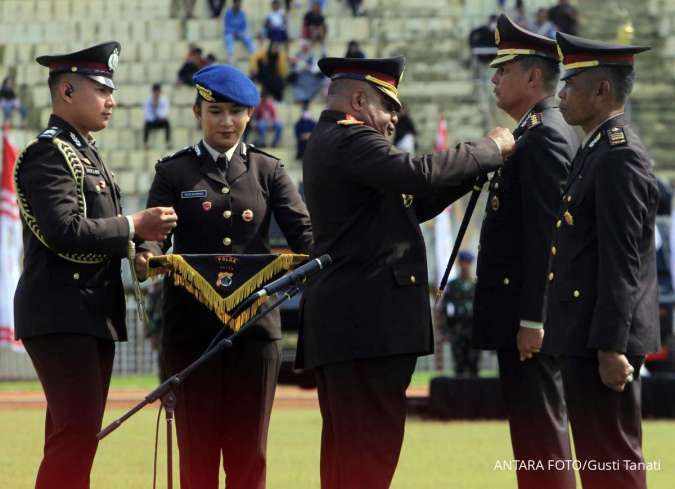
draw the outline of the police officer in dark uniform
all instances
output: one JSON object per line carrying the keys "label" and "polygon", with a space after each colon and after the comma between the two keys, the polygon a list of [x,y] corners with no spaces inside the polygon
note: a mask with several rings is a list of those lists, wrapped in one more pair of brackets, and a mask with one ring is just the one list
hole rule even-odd
{"label": "police officer in dark uniform", "polygon": [[593,464],[582,469],[580,474],[584,489],[627,488],[638,489],[647,487],[641,445],[641,401],[639,371],[645,355],[659,348],[659,331],[655,247],[655,217],[658,201],[658,191],[647,150],[622,113],[634,81],[633,56],[649,48],[605,43],[558,33],[557,38],[563,57],[565,86],[560,93],[562,114],[568,123],[581,126],[586,134],[564,191],[551,245],[547,287],[544,349],[564,356],[563,381],[577,458],[582,462],[595,461],[605,469],[595,470]]}
{"label": "police officer in dark uniform", "polygon": [[473,316],[473,305],[475,286],[475,279],[472,274],[472,267],[475,260],[474,254],[467,250],[463,250],[458,253],[459,276],[448,283],[439,304],[440,310],[445,319],[446,335],[450,342],[454,364],[455,376],[478,377],[478,365],[480,352],[472,348],[471,339]]}
{"label": "police officer in dark uniform", "polygon": [[117,66],[121,46],[116,42],[110,42],[70,54],[38,57],[37,62],[48,68],[53,111],[48,128],[22,152],[15,165],[15,182],[24,230],[24,268],[15,293],[15,319],[17,339],[21,339],[33,362],[47,399],[47,411],[44,455],[37,478],[36,488],[78,489],[89,488],[89,476],[97,446],[95,435],[100,428],[112,369],[115,341],[126,340],[125,303],[120,271],[121,259],[128,256],[129,243],[136,236],[143,239],[161,239],[175,226],[176,216],[172,209],[151,209],[128,216],[122,214],[119,188],[112,174],[101,159],[91,133],[105,129],[115,107],[113,73]]}
{"label": "police officer in dark uniform", "polygon": [[381,59],[324,58],[318,63],[322,73],[331,78],[327,106],[309,140],[303,160],[305,193],[312,220],[316,255],[330,254],[334,264],[310,280],[303,296],[303,322],[298,345],[298,365],[315,370],[323,422],[321,465],[321,484],[324,489],[388,488],[396,466],[403,437],[406,407],[405,394],[418,356],[432,352],[433,344],[425,247],[419,224],[435,216],[449,204],[471,189],[476,177],[502,166],[502,155],[511,152],[513,140],[509,131],[498,127],[479,142],[460,144],[451,151],[416,157],[395,148],[390,141],[401,105],[397,88],[404,66],[404,57]]}
{"label": "police officer in dark uniform", "polygon": [[523,29],[502,14],[498,20],[496,39],[498,47],[497,56],[490,65],[498,69],[492,79],[498,106],[519,122],[514,132],[517,149],[490,181],[485,217],[481,231],[474,310],[473,344],[477,348],[497,351],[501,386],[507,409],[515,459],[543,463],[545,470],[517,470],[518,488],[575,488],[574,471],[550,469],[548,460],[571,460],[568,422],[558,358],[540,350],[543,336],[543,305],[551,237],[564,185],[579,143],[575,132],[564,120],[554,98],[560,71],[556,42]]}
{"label": "police officer in dark uniform", "polygon": [[[175,207],[181,223],[173,235],[173,252],[177,254],[270,254],[269,234],[270,220],[273,215],[294,252],[309,253],[312,246],[311,226],[305,205],[279,159],[241,141],[242,133],[260,99],[255,85],[241,72],[230,66],[210,65],[193,76],[198,93],[194,113],[202,128],[203,140],[159,161],[148,198],[148,206],[162,205]],[[267,433],[280,363],[280,344],[281,332],[279,312],[275,310],[261,320],[229,350],[192,374],[177,391],[176,419],[180,453],[181,485],[183,489],[217,489],[221,454],[229,489],[261,489],[265,487]],[[223,326],[216,316],[189,293],[167,281],[165,285],[164,324],[162,340],[163,362],[168,374],[180,371],[200,355]],[[163,254],[171,245],[170,239],[162,243],[147,243],[139,247],[143,252],[136,256],[141,272],[147,256]]]}

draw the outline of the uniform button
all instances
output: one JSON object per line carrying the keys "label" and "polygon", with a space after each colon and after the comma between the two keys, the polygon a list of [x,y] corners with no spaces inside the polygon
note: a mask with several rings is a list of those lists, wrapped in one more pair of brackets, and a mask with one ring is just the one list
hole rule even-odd
{"label": "uniform button", "polygon": [[230,190],[230,188],[226,186],[224,186],[223,188],[222,186],[221,192],[224,194],[229,194]]}
{"label": "uniform button", "polygon": [[504,286],[505,285],[509,285],[510,283],[510,279],[507,277],[503,279]]}
{"label": "uniform button", "polygon": [[580,296],[580,291],[578,290],[574,290],[573,295],[575,298],[579,298]]}
{"label": "uniform button", "polygon": [[73,279],[75,280],[79,280],[80,276],[80,274],[76,272],[76,273],[73,274]]}
{"label": "uniform button", "polygon": [[567,203],[571,202],[572,198],[570,195],[567,195],[566,198],[566,202],[569,202]]}
{"label": "uniform button", "polygon": [[551,281],[554,279],[554,273],[552,272],[550,272],[548,276],[548,280]]}
{"label": "uniform button", "polygon": [[499,187],[499,183],[497,182],[495,182],[494,187],[494,189],[498,189]]}
{"label": "uniform button", "polygon": [[117,217],[123,217],[123,216],[120,212],[119,214],[118,212]]}
{"label": "uniform button", "polygon": [[226,246],[228,246],[230,245],[232,241],[229,237],[225,237],[223,240],[223,244]]}
{"label": "uniform button", "polygon": [[96,192],[99,193],[101,192],[101,186],[98,184],[96,184],[95,189]]}
{"label": "uniform button", "polygon": [[233,213],[229,210],[227,210],[223,212],[223,217],[226,219],[230,219],[232,214]]}
{"label": "uniform button", "polygon": [[413,275],[411,275],[410,278],[410,282],[414,284],[416,283],[416,277]]}
{"label": "uniform button", "polygon": [[556,223],[556,228],[560,228],[560,227],[562,223],[561,219],[560,221],[559,219]]}
{"label": "uniform button", "polygon": [[557,253],[557,248],[554,246],[552,246],[551,251],[552,255],[556,255]]}

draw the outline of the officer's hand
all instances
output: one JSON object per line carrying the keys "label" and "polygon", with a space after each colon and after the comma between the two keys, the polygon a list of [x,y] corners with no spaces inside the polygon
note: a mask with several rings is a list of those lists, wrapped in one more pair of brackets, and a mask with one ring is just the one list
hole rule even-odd
{"label": "officer's hand", "polygon": [[177,225],[177,216],[173,208],[169,207],[154,207],[136,213],[132,215],[135,230],[135,234],[144,240],[155,241],[161,241],[165,240],[167,236]]}
{"label": "officer's hand", "polygon": [[545,332],[543,328],[528,328],[520,326],[517,335],[517,346],[519,353],[521,362],[531,358],[534,354],[539,352],[542,345]]}
{"label": "officer's hand", "polygon": [[513,153],[515,146],[515,141],[513,136],[511,132],[507,129],[500,127],[496,127],[489,132],[487,136],[493,140],[498,146],[500,150],[503,160],[507,158]]}
{"label": "officer's hand", "polygon": [[141,282],[147,279],[148,269],[148,260],[153,254],[153,253],[146,251],[136,254],[134,261],[134,267],[138,278]]}
{"label": "officer's hand", "polygon": [[617,392],[623,392],[626,383],[633,381],[633,377],[634,369],[625,355],[617,352],[602,351],[598,351],[599,371],[600,378],[605,386]]}

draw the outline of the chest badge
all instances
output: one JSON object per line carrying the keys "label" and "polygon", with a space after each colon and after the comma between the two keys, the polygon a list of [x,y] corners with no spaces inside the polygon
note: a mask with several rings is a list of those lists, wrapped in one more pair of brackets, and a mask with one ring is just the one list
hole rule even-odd
{"label": "chest badge", "polygon": [[563,216],[563,217],[565,221],[569,226],[573,226],[574,224],[574,219],[572,215],[569,211],[570,210],[566,210]]}
{"label": "chest badge", "polygon": [[242,216],[243,221],[248,222],[252,222],[254,218],[254,214],[252,210],[248,209],[247,209],[243,211]]}
{"label": "chest badge", "polygon": [[414,200],[414,196],[409,194],[401,194],[404,206],[404,207],[408,208],[412,206]]}
{"label": "chest badge", "polygon": [[212,207],[212,202],[208,201],[204,201],[201,205],[203,210],[206,212],[210,211]]}
{"label": "chest badge", "polygon": [[500,203],[499,199],[497,195],[495,195],[491,198],[490,203],[491,209],[494,211],[498,211],[499,207],[500,207]]}

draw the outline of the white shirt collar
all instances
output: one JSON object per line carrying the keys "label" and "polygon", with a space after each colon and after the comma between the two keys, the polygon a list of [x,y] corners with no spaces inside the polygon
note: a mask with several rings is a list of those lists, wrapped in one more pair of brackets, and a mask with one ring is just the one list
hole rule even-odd
{"label": "white shirt collar", "polygon": [[596,127],[585,135],[582,144],[581,148],[585,148],[589,142],[589,141],[599,128],[605,124],[605,123],[614,118],[624,114],[624,112],[621,112],[621,113],[613,115],[609,117],[596,126]]}
{"label": "white shirt collar", "polygon": [[224,155],[229,163],[230,162],[235,151],[239,144],[239,141],[225,152],[224,154],[211,147],[204,139],[202,142],[207,151],[212,157],[215,162],[218,158]]}

